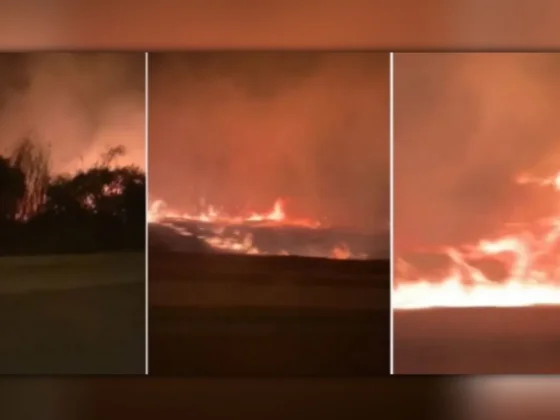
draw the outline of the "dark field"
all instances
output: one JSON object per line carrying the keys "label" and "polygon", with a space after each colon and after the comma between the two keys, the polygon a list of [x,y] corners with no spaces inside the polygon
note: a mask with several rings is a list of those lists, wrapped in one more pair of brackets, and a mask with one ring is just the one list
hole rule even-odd
{"label": "dark field", "polygon": [[131,254],[108,254],[90,255],[0,258],[2,274],[0,281],[0,327],[2,334],[0,345],[0,374],[142,374],[145,369],[145,266],[143,253]]}
{"label": "dark field", "polygon": [[[375,378],[297,379],[218,379],[214,378],[196,379],[149,377],[144,376],[122,377],[14,378],[0,381],[0,391],[4,397],[2,412],[7,419],[31,418],[46,419],[118,419],[133,418],[139,420],[159,418],[172,419],[177,417],[200,420],[234,419],[293,420],[318,418],[322,420],[333,419],[369,420],[375,418],[418,420],[446,418],[455,419],[442,409],[448,401],[453,385],[450,381],[432,377],[421,378],[388,376]],[[22,416],[21,400],[28,398],[41,403],[24,406],[26,416]]]}
{"label": "dark field", "polygon": [[443,374],[560,374],[560,307],[524,307],[522,308],[463,308],[399,311],[394,312],[394,373]]}
{"label": "dark field", "polygon": [[150,374],[268,376],[359,376],[389,373],[389,261],[342,261],[294,257],[263,257],[230,255],[177,253],[152,250],[149,257],[150,297]]}

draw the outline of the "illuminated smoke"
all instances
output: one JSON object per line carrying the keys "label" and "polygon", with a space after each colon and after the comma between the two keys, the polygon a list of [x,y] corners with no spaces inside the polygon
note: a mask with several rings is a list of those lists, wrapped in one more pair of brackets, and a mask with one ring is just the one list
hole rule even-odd
{"label": "illuminated smoke", "polygon": [[560,123],[555,109],[560,101],[560,54],[437,54],[396,54],[395,59],[395,239],[397,248],[434,244],[455,244],[476,239],[501,227],[504,221],[527,221],[541,216],[551,208],[552,201],[547,197],[531,195],[530,191],[513,182],[521,172],[533,173],[538,176],[547,176],[560,168]]}
{"label": "illuminated smoke", "polygon": [[559,203],[560,157],[558,144],[560,126],[556,118],[556,104],[560,103],[560,54],[451,54],[399,56],[396,86],[400,86],[395,101],[400,104],[395,111],[401,115],[395,131],[395,192],[396,196],[395,239],[397,245],[396,282],[393,302],[396,309],[412,308],[482,306],[529,306],[543,304],[560,304],[560,207]]}
{"label": "illuminated smoke", "polygon": [[285,197],[294,217],[328,218],[334,225],[350,226],[363,230],[377,231],[386,229],[389,217],[388,55],[372,53],[308,53],[221,52],[217,53],[156,54],[150,55],[150,200],[166,200],[170,207],[189,213],[197,213],[209,204],[218,206],[229,214],[239,214],[249,210],[266,208],[278,197]]}
{"label": "illuminated smoke", "polygon": [[123,145],[127,151],[119,163],[144,166],[144,54],[105,53],[15,53],[11,54],[0,54],[0,152],[8,155],[24,138],[29,138],[43,148],[48,148],[52,170],[57,173],[70,172],[91,167],[108,148]]}

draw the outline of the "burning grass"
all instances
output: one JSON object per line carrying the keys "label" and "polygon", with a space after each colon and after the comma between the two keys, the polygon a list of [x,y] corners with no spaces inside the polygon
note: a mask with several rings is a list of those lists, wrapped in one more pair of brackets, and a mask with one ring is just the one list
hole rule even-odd
{"label": "burning grass", "polygon": [[[466,245],[462,247],[446,247],[441,250],[430,251],[432,263],[428,254],[416,259],[416,263],[408,262],[402,258],[396,262],[395,280],[396,286],[393,295],[393,305],[395,309],[414,309],[440,307],[495,307],[549,305],[560,305],[560,215],[557,208],[552,208],[549,217],[529,223],[517,223],[508,225],[502,232],[492,237],[481,239],[478,243]],[[517,178],[516,182],[548,190],[549,194],[560,194],[560,173],[549,177],[539,178],[525,175]],[[435,262],[433,256],[439,256],[439,261]]]}
{"label": "burning grass", "polygon": [[173,231],[177,237],[191,238],[194,246],[194,238],[204,244],[197,247],[201,249],[205,247],[216,251],[252,255],[302,256],[335,259],[353,259],[362,260],[375,258],[372,250],[382,248],[376,243],[384,240],[388,243],[388,237],[361,234],[348,229],[338,229],[330,225],[327,221],[308,218],[293,218],[286,213],[284,199],[277,199],[271,210],[264,212],[249,211],[244,215],[231,216],[211,206],[207,209],[195,214],[183,213],[167,209],[163,201],[157,201],[152,204],[148,213],[149,223],[158,227],[158,232],[162,233],[166,228],[168,239]]}

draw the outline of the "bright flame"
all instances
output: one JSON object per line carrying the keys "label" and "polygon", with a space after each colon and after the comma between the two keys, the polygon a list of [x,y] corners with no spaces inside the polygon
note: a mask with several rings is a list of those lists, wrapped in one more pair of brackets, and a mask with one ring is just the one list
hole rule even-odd
{"label": "bright flame", "polygon": [[[179,212],[168,209],[163,201],[159,200],[153,202],[148,211],[147,218],[149,223],[165,225],[183,235],[193,235],[172,224],[173,221],[181,221],[192,222],[207,225],[212,235],[199,237],[211,247],[218,250],[257,255],[267,254],[254,245],[253,236],[249,233],[243,234],[239,231],[235,230],[227,236],[224,232],[226,227],[245,226],[295,227],[309,229],[316,229],[328,227],[325,223],[313,219],[288,217],[285,211],[285,201],[279,197],[275,202],[271,210],[261,213],[252,211],[243,216],[232,216],[220,211],[211,205],[207,209],[197,214]],[[332,249],[326,257],[334,259],[346,259],[350,258],[361,259],[368,258],[364,255],[353,255],[348,246],[342,243]],[[276,255],[290,255],[286,250],[281,250]]]}
{"label": "bright flame", "polygon": [[150,207],[148,211],[148,221],[152,223],[156,223],[164,219],[174,219],[186,221],[213,223],[223,225],[261,224],[305,227],[315,229],[320,227],[324,227],[321,222],[309,219],[292,219],[287,217],[284,210],[285,203],[283,199],[277,199],[273,207],[270,211],[262,213],[252,212],[245,216],[231,216],[219,211],[215,207],[210,206],[205,210],[197,214],[183,213],[178,212],[167,209],[165,203],[161,200],[155,201]]}
{"label": "bright flame", "polygon": [[[450,262],[450,267],[442,274],[427,274],[398,259],[396,264],[395,283],[392,299],[394,309],[418,309],[438,307],[510,307],[560,304],[560,213],[557,217],[545,219],[512,233],[508,233],[496,238],[482,240],[478,244],[460,249],[450,248],[444,251]],[[551,177],[543,179],[527,176],[518,177],[517,182],[551,188],[556,192],[560,191],[560,172]],[[506,270],[505,279],[498,281],[492,280],[476,263],[485,259],[500,263]]]}

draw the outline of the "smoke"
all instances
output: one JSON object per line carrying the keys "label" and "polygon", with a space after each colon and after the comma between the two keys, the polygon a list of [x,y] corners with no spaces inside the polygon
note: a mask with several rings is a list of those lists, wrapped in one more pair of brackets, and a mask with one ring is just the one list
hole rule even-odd
{"label": "smoke", "polygon": [[549,190],[543,195],[515,184],[515,178],[524,172],[542,176],[549,176],[560,169],[560,122],[557,117],[557,107],[560,103],[560,54],[435,53],[431,54],[396,54],[395,59],[395,237],[397,248],[433,244],[450,244],[479,239],[494,232],[507,222],[527,221],[556,208]]}
{"label": "smoke", "polygon": [[370,53],[246,52],[155,54],[150,55],[150,199],[164,199],[173,207],[189,212],[204,202],[224,207],[224,211],[267,210],[277,197],[286,197],[288,214],[328,218],[332,223],[367,229],[385,228],[389,220],[389,142],[388,129],[389,107],[389,67],[388,54]]}
{"label": "smoke", "polygon": [[118,161],[122,164],[135,164],[144,168],[144,112],[144,55],[124,53],[21,53],[21,54],[0,54],[0,153],[8,154],[24,139],[28,138],[49,151],[53,172],[70,172],[91,167],[108,148],[123,145],[126,149],[126,155]]}

